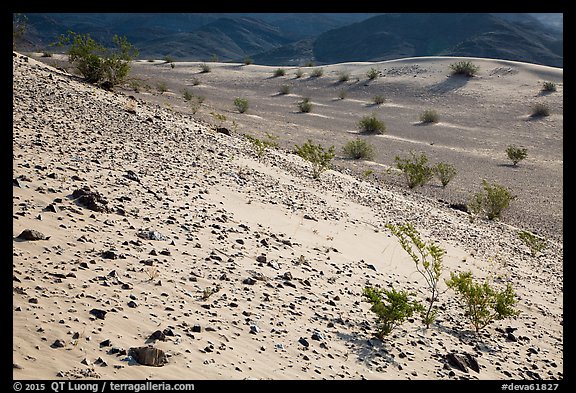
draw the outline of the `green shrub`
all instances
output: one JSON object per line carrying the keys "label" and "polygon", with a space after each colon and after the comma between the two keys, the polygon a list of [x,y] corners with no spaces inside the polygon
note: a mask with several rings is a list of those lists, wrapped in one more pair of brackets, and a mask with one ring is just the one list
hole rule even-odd
{"label": "green shrub", "polygon": [[290,94],[291,89],[289,85],[282,85],[279,90],[279,94],[284,95]]}
{"label": "green shrub", "polygon": [[302,101],[298,102],[297,105],[301,113],[306,113],[310,112],[312,108],[312,104],[309,97],[304,97]]}
{"label": "green shrub", "polygon": [[253,63],[253,60],[249,57],[245,57],[243,61],[244,65],[249,65]]}
{"label": "green shrub", "polygon": [[550,110],[549,108],[546,104],[538,103],[534,105],[533,104],[532,110],[531,117],[542,117],[549,116],[550,114]]}
{"label": "green shrub", "polygon": [[[424,277],[431,295],[427,299],[428,303],[428,307],[422,317],[424,324],[428,327],[435,321],[438,311],[437,309],[433,309],[434,303],[438,300],[439,292],[438,284],[441,276],[443,267],[442,262],[445,251],[435,244],[431,243],[426,244],[421,238],[419,233],[412,224],[408,223],[404,225],[395,226],[392,224],[385,225],[398,239],[402,247],[410,256],[416,265],[417,272]],[[412,247],[416,247],[416,252]]]}
{"label": "green shrub", "polygon": [[369,71],[367,71],[366,75],[369,80],[373,80],[377,78],[379,75],[379,71],[375,68],[371,67]]}
{"label": "green shrub", "polygon": [[189,91],[188,90],[184,90],[183,95],[183,97],[185,101],[191,101],[194,95]]}
{"label": "green shrub", "polygon": [[168,88],[166,82],[162,81],[159,81],[156,86],[158,91],[162,94],[167,91],[168,91]]}
{"label": "green shrub", "polygon": [[546,239],[539,237],[532,233],[527,231],[521,230],[518,234],[519,238],[524,241],[524,242],[530,249],[532,256],[536,256],[538,252],[540,252],[545,249],[546,245]]}
{"label": "green shrub", "polygon": [[309,138],[307,142],[301,146],[295,145],[297,155],[298,155],[307,161],[309,161],[312,167],[313,177],[318,180],[322,172],[323,172],[331,167],[331,161],[334,157],[334,146],[331,146],[326,152],[321,144],[314,145]]}
{"label": "green shrub", "polygon": [[174,61],[174,60],[171,56],[167,55],[163,57],[163,59],[165,62],[166,63],[173,63]]}
{"label": "green shrub", "polygon": [[312,67],[316,64],[315,63],[313,60],[309,60],[304,63],[304,67]]}
{"label": "green shrub", "polygon": [[342,100],[344,100],[345,99],[347,95],[347,91],[345,89],[341,89],[338,94],[338,98]]}
{"label": "green shrub", "polygon": [[373,133],[382,134],[386,131],[386,127],[384,122],[380,120],[374,115],[369,116],[365,116],[359,121],[358,126],[362,132],[369,133]]}
{"label": "green shrub", "polygon": [[345,82],[349,80],[350,78],[350,73],[346,71],[340,71],[338,74],[338,81],[341,82]]}
{"label": "green shrub", "polygon": [[248,110],[249,104],[248,100],[244,98],[237,97],[234,101],[234,105],[240,113],[244,113]]}
{"label": "green shrub", "polygon": [[480,192],[473,195],[468,205],[468,210],[477,215],[481,214],[486,215],[489,221],[500,217],[503,210],[509,207],[510,201],[516,198],[514,197],[508,189],[495,183],[494,182],[491,186],[484,178],[483,183],[484,192]]}
{"label": "green shrub", "polygon": [[451,280],[446,280],[446,284],[460,295],[465,304],[465,316],[470,320],[477,333],[494,320],[499,320],[519,315],[519,311],[515,310],[516,301],[514,292],[510,283],[506,285],[505,289],[500,290],[494,289],[486,279],[480,283],[474,281],[472,274],[470,271],[457,274],[450,272]]}
{"label": "green shrub", "polygon": [[434,110],[425,110],[421,115],[419,120],[423,123],[436,123],[439,121],[439,117],[438,113]]}
{"label": "green shrub", "polygon": [[112,41],[115,47],[114,49],[107,48],[93,40],[89,34],[78,34],[68,30],[67,35],[61,35],[57,44],[59,46],[69,46],[67,53],[69,61],[76,67],[81,75],[90,83],[113,86],[123,82],[129,73],[131,61],[138,56],[138,50],[127,41],[126,37],[113,36]]}
{"label": "green shrub", "polygon": [[372,145],[365,140],[358,138],[357,139],[350,141],[344,145],[342,151],[345,156],[354,159],[366,159],[368,160],[373,159],[375,154],[373,145]]}
{"label": "green shrub", "polygon": [[423,306],[416,300],[410,301],[408,297],[410,293],[403,291],[397,291],[392,287],[390,290],[368,287],[363,288],[363,296],[371,305],[370,311],[376,314],[377,318],[377,336],[382,339],[393,331],[393,329],[402,324],[406,319],[411,318],[414,312],[418,312],[423,310]]}
{"label": "green shrub", "polygon": [[200,67],[201,74],[202,73],[207,73],[211,72],[211,66],[206,63],[201,63],[199,67]]}
{"label": "green shrub", "polygon": [[381,95],[377,95],[373,97],[373,103],[376,105],[380,105],[384,103],[385,101],[385,97]]}
{"label": "green shrub", "polygon": [[460,61],[450,65],[453,74],[457,74],[464,75],[470,77],[474,76],[478,73],[479,69],[479,67],[475,65],[470,61]]}
{"label": "green shrub", "polygon": [[456,176],[457,172],[453,165],[447,163],[439,162],[431,168],[435,176],[440,180],[443,187],[446,187],[449,182]]}
{"label": "green shrub", "polygon": [[296,78],[301,78],[304,74],[303,70],[299,69],[298,69],[295,74]]}
{"label": "green shrub", "polygon": [[284,76],[286,74],[286,70],[282,68],[279,68],[275,70],[273,74],[275,76],[273,77],[277,77]]}
{"label": "green shrub", "polygon": [[268,148],[272,147],[274,148],[278,147],[277,141],[277,136],[272,135],[266,132],[266,139],[259,139],[253,136],[246,134],[245,137],[251,142],[256,153],[260,163]]}
{"label": "green shrub", "polygon": [[543,83],[542,91],[547,92],[553,92],[557,90],[556,84],[548,81]]}
{"label": "green shrub", "polygon": [[208,60],[211,62],[218,62],[219,60],[218,56],[216,54],[212,54],[210,59]]}
{"label": "green shrub", "polygon": [[506,151],[508,158],[512,161],[514,166],[516,166],[519,162],[527,157],[527,148],[523,148],[517,147],[513,145],[511,145],[507,147]]}
{"label": "green shrub", "polygon": [[319,77],[323,76],[324,71],[323,68],[314,68],[311,73],[311,77]]}
{"label": "green shrub", "polygon": [[408,185],[411,189],[417,186],[422,186],[430,181],[434,175],[433,170],[427,165],[428,159],[424,152],[419,156],[417,156],[411,151],[411,158],[402,158],[396,155],[395,159],[397,168],[401,170],[404,174]]}

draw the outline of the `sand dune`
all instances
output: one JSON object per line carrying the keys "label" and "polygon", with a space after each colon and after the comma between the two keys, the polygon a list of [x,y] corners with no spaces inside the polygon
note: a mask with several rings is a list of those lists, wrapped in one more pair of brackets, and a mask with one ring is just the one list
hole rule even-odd
{"label": "sand dune", "polygon": [[[211,96],[196,116],[172,110],[179,86],[169,85],[175,95],[142,94],[104,91],[26,56],[13,55],[13,379],[313,379],[346,380],[471,379],[563,379],[563,242],[550,238],[544,251],[533,257],[519,237],[514,220],[470,222],[468,215],[439,201],[437,193],[409,192],[405,186],[365,180],[354,173],[377,165],[339,161],[343,169],[324,172],[320,181],[312,181],[308,164],[284,148],[269,151],[260,162],[242,132],[273,132],[286,148],[311,133],[324,143],[346,141],[356,119],[342,122],[338,110],[313,112],[314,116],[265,112],[272,88],[245,70],[230,76],[229,88],[247,80],[246,92],[264,99],[251,102],[250,117],[232,112],[229,98],[240,91],[223,90],[217,63],[205,78],[222,97]],[[360,294],[366,285],[387,286],[413,291],[424,301],[427,287],[408,255],[384,224],[413,222],[424,238],[445,248],[444,274],[470,269],[478,277],[497,277],[497,282],[510,282],[518,294],[519,317],[492,322],[481,335],[474,333],[453,293],[447,290],[440,298],[441,311],[436,322],[426,330],[418,317],[404,323],[383,341],[375,337],[375,319]],[[400,115],[389,123],[390,134],[380,139],[385,147],[398,138],[414,139],[413,133],[424,131],[439,144],[456,145],[453,139],[442,140],[442,126],[416,127]],[[562,130],[554,119],[547,129],[532,129],[553,141],[534,140],[530,149],[549,147],[551,158],[561,156]],[[130,349],[149,345],[165,351],[167,361],[158,367],[139,364]],[[226,126],[235,121],[239,127],[230,136],[214,131],[210,111],[226,112]],[[447,59],[417,59],[432,79],[445,80],[440,70]],[[459,370],[447,360],[454,353],[475,358],[480,370]],[[321,78],[310,85],[317,101],[333,99]],[[531,168],[529,180],[549,174],[536,163],[527,163],[514,173]],[[17,238],[26,229],[36,230],[48,238],[32,241]],[[547,77],[558,71],[518,65],[519,74],[545,72]],[[327,71],[349,66],[361,75],[370,64],[327,65]],[[135,75],[150,78],[148,62],[135,64]],[[413,107],[407,98],[389,90],[392,102]],[[472,127],[468,114],[452,121],[447,113],[447,122]],[[458,143],[464,146],[475,131],[463,129]],[[481,91],[476,80],[457,89]],[[414,59],[378,64],[412,66]],[[471,105],[464,96],[457,96],[452,104]],[[537,191],[556,205],[554,198],[542,188]],[[248,66],[265,74],[274,68]],[[383,90],[385,76],[375,82]],[[484,66],[496,66],[500,61],[487,61]],[[480,164],[473,177],[483,176]],[[319,116],[334,117],[334,124]],[[510,170],[493,166],[490,171]],[[379,166],[390,162],[376,159]]]}

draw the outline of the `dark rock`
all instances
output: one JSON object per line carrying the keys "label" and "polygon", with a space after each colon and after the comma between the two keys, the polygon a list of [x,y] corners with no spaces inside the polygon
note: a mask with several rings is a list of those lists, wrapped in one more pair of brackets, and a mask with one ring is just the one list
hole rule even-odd
{"label": "dark rock", "polygon": [[133,357],[139,364],[149,366],[160,367],[167,363],[167,359],[166,355],[163,350],[149,346],[150,347],[138,347],[129,349],[128,355]]}
{"label": "dark rock", "polygon": [[228,129],[224,127],[217,127],[216,130],[217,133],[220,133],[229,136],[231,136],[231,131]]}
{"label": "dark rock", "polygon": [[306,219],[314,221],[318,221],[317,219],[307,214],[305,214],[303,218]]}
{"label": "dark rock", "polygon": [[291,273],[289,272],[285,272],[282,277],[283,279],[288,280],[292,280],[293,278]]}
{"label": "dark rock", "polygon": [[152,340],[157,340],[164,341],[166,340],[166,336],[165,333],[159,330],[156,331],[150,335],[149,339]]}
{"label": "dark rock", "polygon": [[463,372],[468,373],[468,368],[470,368],[478,373],[480,372],[479,366],[475,358],[471,355],[467,353],[463,355],[458,354],[454,353],[450,353],[444,356],[449,364],[454,368],[458,369]]}
{"label": "dark rock", "polygon": [[376,267],[372,264],[368,264],[367,267],[372,270],[377,271]]}
{"label": "dark rock", "polygon": [[308,341],[304,338],[300,337],[301,338],[297,341],[306,348],[308,348],[310,345]]}
{"label": "dark rock", "polygon": [[128,304],[129,307],[131,308],[135,308],[139,305],[136,302],[132,301],[131,300]]}
{"label": "dark rock", "polygon": [[94,315],[96,318],[104,320],[106,315],[107,311],[102,310],[98,309],[92,309],[90,312],[90,314]]}
{"label": "dark rock", "polygon": [[468,208],[466,204],[460,203],[450,203],[448,206],[449,208],[462,211],[467,213],[468,212]]}
{"label": "dark rock", "polygon": [[38,231],[29,229],[25,229],[16,237],[23,240],[37,241],[38,240],[48,240],[50,237],[45,236],[45,235]]}
{"label": "dark rock", "polygon": [[257,281],[251,277],[249,277],[243,280],[243,284],[252,285],[254,285]]}
{"label": "dark rock", "polygon": [[175,336],[174,332],[169,328],[167,328],[163,330],[164,335],[167,336],[171,336],[171,337]]}
{"label": "dark rock", "polygon": [[267,261],[267,257],[265,255],[261,255],[256,258],[256,261],[262,263],[266,263]]}
{"label": "dark rock", "polygon": [[117,253],[111,250],[107,250],[107,251],[102,252],[101,256],[105,259],[116,259],[118,258],[118,254]]}
{"label": "dark rock", "polygon": [[105,347],[111,346],[112,345],[110,340],[108,339],[105,340],[99,343],[100,348]]}
{"label": "dark rock", "polygon": [[201,326],[199,324],[195,324],[192,328],[192,332],[200,333],[201,331]]}
{"label": "dark rock", "polygon": [[169,239],[167,237],[156,231],[148,230],[140,230],[137,234],[138,237],[148,240],[164,241]]}
{"label": "dark rock", "polygon": [[312,335],[312,339],[320,341],[323,341],[324,339],[324,337],[320,331],[316,330],[315,329]]}
{"label": "dark rock", "polygon": [[131,170],[128,170],[126,174],[124,176],[129,179],[137,182],[140,183],[140,179],[136,173]]}
{"label": "dark rock", "polygon": [[56,339],[51,346],[53,348],[61,348],[65,346],[65,344],[63,340]]}
{"label": "dark rock", "polygon": [[107,206],[108,202],[101,194],[97,192],[91,191],[89,187],[86,186],[81,189],[78,189],[73,192],[72,196],[77,202],[91,210],[99,212],[109,213],[112,210]]}

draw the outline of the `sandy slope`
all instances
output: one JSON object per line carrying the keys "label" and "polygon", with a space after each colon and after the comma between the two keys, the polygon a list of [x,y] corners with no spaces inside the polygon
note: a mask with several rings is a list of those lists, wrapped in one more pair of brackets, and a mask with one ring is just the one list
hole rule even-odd
{"label": "sandy slope", "polygon": [[[506,223],[469,220],[468,216],[430,198],[389,185],[369,183],[335,170],[324,173],[320,182],[312,181],[305,161],[282,151],[270,151],[260,163],[244,138],[220,134],[189,116],[152,103],[95,88],[19,54],[14,57],[13,169],[13,271],[13,378],[20,379],[93,378],[120,379],[555,379],[563,377],[563,293],[562,242],[549,241],[545,250],[534,258],[517,236],[518,229]],[[384,342],[374,337],[374,317],[360,295],[366,285],[388,285],[416,292],[421,301],[427,296],[423,279],[384,224],[412,222],[425,238],[446,248],[445,272],[471,269],[478,277],[493,276],[497,282],[511,282],[518,294],[520,317],[491,323],[481,335],[474,334],[450,290],[441,296],[441,313],[435,325],[425,330],[417,318],[404,324]],[[159,368],[135,364],[123,351],[149,344],[166,351],[168,363]],[[73,200],[72,192],[86,186],[107,199],[110,212],[94,212]],[[446,355],[453,352],[475,356],[481,372],[456,370],[447,365]],[[252,110],[254,125],[273,128],[283,121],[263,110]],[[25,229],[36,229],[50,238],[28,242],[15,238]],[[149,339],[157,329],[167,332],[165,341]],[[94,308],[108,311],[102,320],[89,313]],[[158,241],[141,237],[150,231],[162,235]],[[362,65],[337,65],[363,72]],[[539,164],[525,164],[536,172]],[[215,293],[202,298],[210,287]],[[214,81],[215,92],[224,94]]]}

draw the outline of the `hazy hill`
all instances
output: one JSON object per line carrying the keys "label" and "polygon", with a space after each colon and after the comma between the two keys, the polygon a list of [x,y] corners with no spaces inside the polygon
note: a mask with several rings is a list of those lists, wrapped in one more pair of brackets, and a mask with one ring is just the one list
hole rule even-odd
{"label": "hazy hill", "polygon": [[22,48],[29,50],[44,50],[62,34],[69,30],[79,33],[88,33],[97,40],[107,43],[114,34],[126,36],[139,50],[142,58],[171,56],[181,60],[202,60],[216,53],[222,61],[240,60],[244,57],[269,50],[298,40],[315,36],[329,30],[368,18],[377,14],[350,13],[342,14],[318,13],[132,13],[128,14],[108,13],[28,13],[28,30]]}
{"label": "hazy hill", "polygon": [[[561,67],[563,63],[562,34],[528,14],[518,14],[499,16],[493,14],[467,13],[432,14],[424,13],[408,13],[406,14],[383,14],[320,34],[314,41],[308,41],[309,48],[304,41],[298,45],[290,44],[284,48],[277,48],[267,53],[260,54],[254,58],[265,64],[277,64],[285,59],[285,52],[292,53],[290,57],[296,59],[313,57],[318,63],[334,63],[350,61],[376,61],[407,57],[437,55],[476,56],[498,58],[523,61]],[[299,55],[293,51],[296,46],[305,54]]]}
{"label": "hazy hill", "polygon": [[25,50],[43,50],[69,29],[79,33],[90,33],[95,39],[105,42],[114,34],[124,35],[140,50],[140,58],[159,58],[170,56],[176,60],[206,60],[215,55],[222,61],[240,61],[249,56],[258,64],[277,65],[298,65],[311,59],[320,64],[350,61],[376,61],[415,56],[445,55],[489,57],[523,61],[561,67],[563,62],[562,14],[539,14],[517,13],[498,14],[478,13],[406,13],[398,14],[332,13],[166,13],[104,14],[51,13],[47,14],[28,14],[29,27],[25,40]]}

